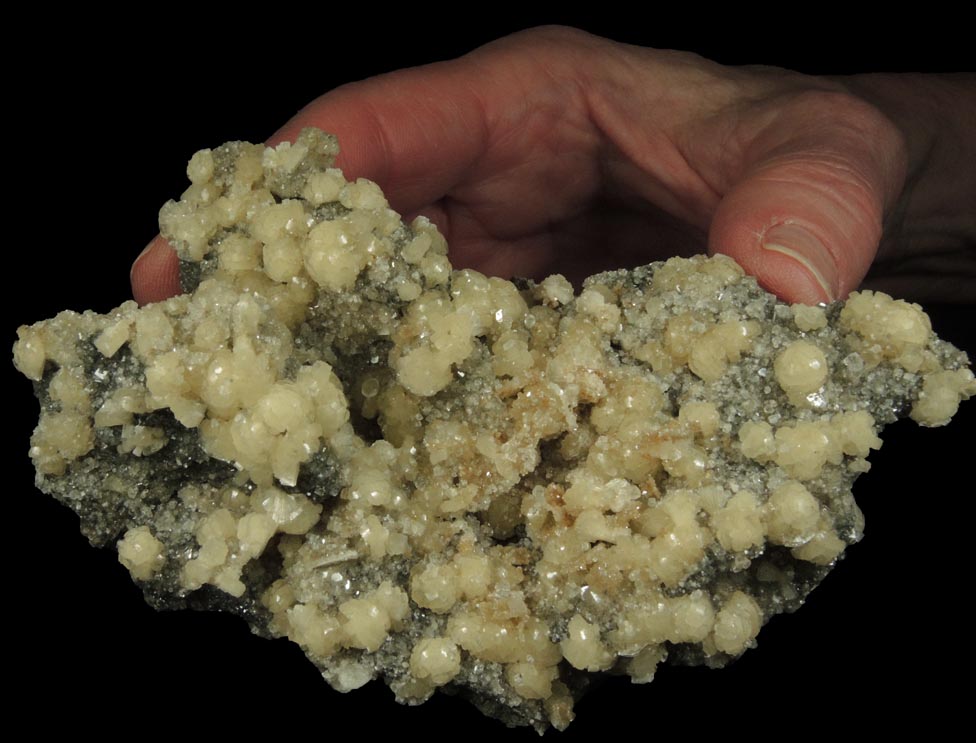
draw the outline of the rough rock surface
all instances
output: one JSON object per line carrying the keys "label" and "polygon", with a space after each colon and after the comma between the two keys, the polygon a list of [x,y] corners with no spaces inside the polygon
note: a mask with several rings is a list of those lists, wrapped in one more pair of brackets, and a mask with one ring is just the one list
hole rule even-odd
{"label": "rough rock surface", "polygon": [[521,285],[450,269],[443,240],[423,219],[404,226],[372,183],[348,183],[331,167],[335,141],[309,131],[294,145],[271,150],[240,143],[197,154],[190,163],[191,189],[161,212],[162,230],[180,250],[189,294],[140,310],[130,303],[105,316],[69,313],[21,330],[14,361],[36,384],[43,416],[31,444],[40,487],[74,508],[93,543],[118,543],[119,556],[155,606],[208,606],[242,613],[259,632],[296,640],[336,688],[351,689],[381,675],[402,701],[420,702],[440,687],[467,695],[489,713],[512,723],[564,727],[591,673],[609,671],[647,682],[662,659],[719,666],[751,645],[761,625],[774,614],[795,609],[863,528],[850,492],[882,425],[907,414],[926,425],[942,424],[976,388],[964,355],[933,337],[927,318],[916,306],[868,292],[826,309],[781,306],[727,259],[681,261],[594,276],[578,295],[559,277]]}

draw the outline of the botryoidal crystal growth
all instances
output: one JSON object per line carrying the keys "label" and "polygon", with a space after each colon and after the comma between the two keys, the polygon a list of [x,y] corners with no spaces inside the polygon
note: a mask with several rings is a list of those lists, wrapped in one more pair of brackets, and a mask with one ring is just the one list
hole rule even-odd
{"label": "botryoidal crystal growth", "polygon": [[19,330],[14,364],[34,382],[42,413],[30,445],[39,487],[74,509],[93,544],[116,544],[120,558],[154,606],[208,605],[243,615],[258,633],[293,639],[335,688],[346,691],[382,677],[402,702],[417,703],[444,687],[510,724],[565,727],[590,675],[611,671],[647,683],[663,660],[719,666],[745,652],[770,616],[795,609],[862,531],[862,516],[850,493],[882,426],[904,415],[924,425],[944,425],[976,387],[965,354],[935,337],[920,307],[867,291],[825,308],[782,305],[727,257],[680,259],[590,277],[579,294],[562,276],[516,283],[451,268],[443,238],[422,216],[404,225],[373,182],[347,182],[334,167],[336,140],[308,129],[293,143],[272,148],[237,142],[194,155],[183,199],[163,206],[159,225],[180,255],[186,294],[140,309],[131,301],[105,315],[70,312]]}

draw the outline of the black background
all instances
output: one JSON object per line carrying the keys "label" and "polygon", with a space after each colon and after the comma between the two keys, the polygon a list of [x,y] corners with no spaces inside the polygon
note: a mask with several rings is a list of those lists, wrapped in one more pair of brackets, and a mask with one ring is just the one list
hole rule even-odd
{"label": "black background", "polygon": [[[128,297],[128,265],[154,233],[158,206],[185,188],[185,162],[194,151],[232,139],[262,140],[313,97],[339,84],[408,65],[446,59],[519,28],[558,19],[627,42],[691,50],[729,64],[774,64],[816,73],[971,70],[960,31],[940,23],[848,26],[835,15],[805,19],[801,35],[786,18],[773,30],[750,20],[673,15],[649,22],[608,13],[601,22],[583,17],[508,18],[486,5],[446,18],[415,8],[412,18],[385,20],[368,8],[349,18],[274,10],[229,28],[199,16],[186,16],[173,28],[117,17],[58,18],[38,34],[8,80],[7,179],[19,196],[7,197],[8,257],[7,289],[26,291],[26,297],[8,304],[6,338],[12,343],[16,326],[45,318],[64,308],[106,311]],[[577,704],[577,718],[563,739],[639,729],[643,735],[737,731],[766,735],[825,734],[925,726],[931,734],[964,718],[966,686],[952,677],[967,670],[971,629],[969,548],[973,490],[969,478],[976,413],[971,401],[948,429],[924,430],[904,422],[886,431],[884,448],[872,456],[873,470],[858,482],[856,492],[867,519],[866,534],[797,615],[776,618],[761,632],[759,647],[722,671],[664,668],[650,687],[612,680]],[[237,618],[186,612],[157,614],[147,607],[112,550],[93,550],[79,534],[74,514],[34,490],[26,448],[37,413],[27,380],[16,376],[7,386],[13,404],[6,469],[13,474],[7,485],[4,601],[9,679],[14,682],[15,716],[39,732],[67,728],[113,737],[140,726],[162,734],[203,732],[243,734],[274,730],[332,736],[335,726],[360,725],[364,734],[505,735],[535,738],[530,730],[508,731],[460,700],[438,696],[420,708],[400,707],[380,682],[344,696],[331,690],[294,644],[256,639]],[[936,331],[976,356],[973,306],[931,308]],[[49,73],[39,62],[53,55],[58,63]],[[41,713],[27,711],[29,702],[40,702]]]}

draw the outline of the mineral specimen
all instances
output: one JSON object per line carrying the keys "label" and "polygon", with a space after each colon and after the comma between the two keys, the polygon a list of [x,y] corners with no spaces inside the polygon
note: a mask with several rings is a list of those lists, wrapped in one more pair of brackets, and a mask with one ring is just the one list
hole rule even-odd
{"label": "mineral specimen", "polygon": [[116,543],[119,557],[155,607],[212,607],[244,615],[257,633],[296,641],[335,689],[350,690],[382,676],[401,702],[420,703],[440,688],[466,696],[485,712],[512,724],[564,728],[573,718],[573,704],[595,674],[614,673],[649,682],[662,661],[719,666],[745,652],[770,616],[795,609],[862,531],[862,516],[850,493],[882,426],[905,414],[923,425],[942,425],[976,388],[965,354],[935,337],[919,307],[869,291],[827,308],[782,305],[725,257],[681,259],[591,277],[579,293],[561,276],[516,283],[450,268],[445,241],[424,217],[404,225],[372,182],[347,182],[334,167],[335,138],[307,129],[295,143],[271,148],[237,142],[197,153],[189,163],[190,189],[160,212],[161,229],[181,255],[186,294],[140,309],[130,302],[105,315],[68,313],[19,330],[14,364],[35,383],[42,415],[30,445],[39,487],[77,511],[84,534],[95,544]]}

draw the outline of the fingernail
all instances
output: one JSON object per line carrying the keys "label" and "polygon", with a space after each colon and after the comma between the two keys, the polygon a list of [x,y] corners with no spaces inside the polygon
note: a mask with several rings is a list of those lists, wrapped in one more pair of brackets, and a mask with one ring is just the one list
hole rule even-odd
{"label": "fingernail", "polygon": [[763,249],[786,255],[799,263],[824,291],[830,301],[834,301],[839,293],[837,268],[829,252],[817,238],[804,228],[793,224],[780,224],[767,231],[762,245]]}
{"label": "fingernail", "polygon": [[137,264],[155,247],[157,240],[155,237],[143,250],[137,257],[133,262],[130,268],[130,282],[135,269]]}

